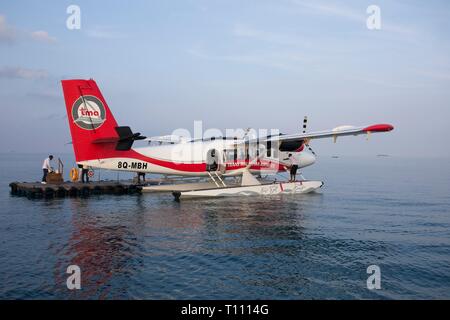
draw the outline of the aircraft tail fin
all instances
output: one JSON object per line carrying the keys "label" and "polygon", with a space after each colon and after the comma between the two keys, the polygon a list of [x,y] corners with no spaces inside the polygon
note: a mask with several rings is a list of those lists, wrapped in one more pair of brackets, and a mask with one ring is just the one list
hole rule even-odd
{"label": "aircraft tail fin", "polygon": [[78,80],[62,80],[62,85],[72,140],[75,156],[77,162],[104,158],[109,157],[116,157],[123,156],[123,152],[130,150],[132,145],[135,140],[146,139],[138,133],[133,133],[129,127],[119,127],[101,92],[94,80]]}

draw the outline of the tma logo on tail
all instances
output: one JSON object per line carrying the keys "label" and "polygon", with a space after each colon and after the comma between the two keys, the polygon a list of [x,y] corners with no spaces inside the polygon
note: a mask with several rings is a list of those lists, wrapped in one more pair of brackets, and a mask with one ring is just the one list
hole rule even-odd
{"label": "tma logo on tail", "polygon": [[72,107],[72,117],[75,124],[79,127],[86,130],[94,130],[98,128],[105,122],[106,118],[106,113],[105,108],[102,102],[97,97],[93,96],[80,96],[75,102]]}

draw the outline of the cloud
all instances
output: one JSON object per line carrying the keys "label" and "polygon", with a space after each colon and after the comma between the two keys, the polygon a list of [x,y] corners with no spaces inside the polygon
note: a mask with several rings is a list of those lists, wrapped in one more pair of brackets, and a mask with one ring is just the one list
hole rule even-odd
{"label": "cloud", "polygon": [[67,118],[67,115],[64,111],[63,113],[59,112],[60,113],[51,113],[47,115],[45,115],[41,117],[38,118],[41,120],[58,120]]}
{"label": "cloud", "polygon": [[331,4],[327,4],[316,1],[312,2],[300,0],[294,0],[293,2],[297,5],[303,8],[322,15],[335,16],[348,19],[348,20],[359,21],[365,21],[366,19],[365,11],[360,12],[343,6],[336,6]]}
{"label": "cloud", "polygon": [[2,67],[4,68],[0,68],[0,78],[11,79],[24,79],[28,80],[43,79],[48,78],[48,72],[44,70],[38,69],[31,69],[19,67]]}
{"label": "cloud", "polygon": [[7,24],[6,18],[4,15],[0,15],[0,43],[4,43],[11,44],[15,42],[17,34],[15,29]]}
{"label": "cloud", "polygon": [[102,26],[98,26],[86,31],[86,35],[89,37],[99,39],[119,39],[127,37],[123,34],[114,30],[112,27]]}
{"label": "cloud", "polygon": [[236,24],[233,29],[233,34],[238,37],[244,37],[262,41],[269,43],[281,45],[297,46],[298,45],[309,45],[308,41],[295,35],[280,33],[272,32],[261,30],[256,29],[245,25],[240,24]]}
{"label": "cloud", "polygon": [[30,33],[31,38],[36,41],[40,42],[49,43],[54,43],[57,41],[55,37],[50,36],[47,31],[38,30],[40,31],[35,31]]}
{"label": "cloud", "polygon": [[201,50],[197,49],[191,49],[187,51],[191,55],[197,58],[214,61],[221,61],[245,64],[250,64],[287,70],[294,70],[294,65],[299,62],[303,62],[303,58],[300,54],[293,52],[260,52],[248,54],[215,55],[209,54]]}
{"label": "cloud", "polygon": [[423,83],[416,82],[412,79],[410,80],[406,79],[402,79],[382,78],[374,76],[364,76],[347,74],[342,77],[351,81],[355,81],[359,83],[363,82],[372,85],[393,89],[422,89],[428,86]]}
{"label": "cloud", "polygon": [[[246,64],[292,71],[298,71],[305,62],[305,51],[304,49],[311,46],[309,41],[295,34],[267,31],[259,29],[243,24],[235,24],[231,31],[233,35],[238,38],[247,38],[257,42],[262,42],[258,49],[254,49],[249,52],[240,52],[228,54],[213,54],[205,51],[200,48],[193,48],[186,51],[192,56],[201,59],[213,61],[220,61],[233,63]],[[266,46],[267,43],[271,46]]]}
{"label": "cloud", "polygon": [[0,43],[12,44],[19,40],[25,40],[30,39],[34,41],[45,43],[54,43],[58,40],[56,38],[49,35],[48,32],[41,30],[29,32],[29,31],[18,30],[14,27],[8,24],[4,15],[0,15]]}
{"label": "cloud", "polygon": [[420,71],[416,73],[421,76],[424,76],[439,80],[449,81],[450,79],[450,70],[449,72],[441,71],[435,72],[437,71]]}
{"label": "cloud", "polygon": [[[366,21],[368,16],[366,11],[365,11],[365,7],[362,7],[364,10],[360,9],[356,10],[345,6],[341,4],[339,5],[335,5],[328,3],[323,3],[319,1],[292,0],[292,3],[297,6],[312,13],[327,16],[336,17],[359,23],[364,27],[366,26]],[[418,32],[412,28],[406,26],[385,22],[383,18],[382,19],[381,29],[392,33],[396,33],[402,35],[413,35]]]}
{"label": "cloud", "polygon": [[27,96],[35,98],[37,98],[45,100],[54,100],[59,99],[61,98],[61,94],[60,92],[50,91],[42,91],[40,92],[31,92],[27,94]]}

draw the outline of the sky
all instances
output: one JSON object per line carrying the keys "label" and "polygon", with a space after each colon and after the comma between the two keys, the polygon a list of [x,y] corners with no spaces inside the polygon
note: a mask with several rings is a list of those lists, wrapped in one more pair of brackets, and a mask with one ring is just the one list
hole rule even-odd
{"label": "sky", "polygon": [[[127,125],[147,136],[171,134],[176,129],[183,128],[193,131],[195,120],[202,120],[204,128],[232,129],[236,128],[277,129],[284,133],[301,132],[303,116],[309,116],[308,131],[330,129],[342,125],[368,125],[376,123],[391,123],[396,129],[388,134],[372,135],[368,141],[363,137],[344,137],[333,144],[332,139],[312,141],[312,146],[319,155],[339,155],[358,156],[384,154],[407,157],[450,157],[447,138],[450,113],[450,1],[347,1],[265,0],[227,1],[201,0],[171,1],[0,1],[0,112],[1,152],[32,152],[65,153],[72,152],[71,141],[60,80],[74,78],[95,78],[119,125]],[[69,5],[78,5],[81,12],[80,29],[71,30],[66,27]],[[370,15],[366,10],[371,4],[380,7],[380,30],[367,29],[366,21]]]}

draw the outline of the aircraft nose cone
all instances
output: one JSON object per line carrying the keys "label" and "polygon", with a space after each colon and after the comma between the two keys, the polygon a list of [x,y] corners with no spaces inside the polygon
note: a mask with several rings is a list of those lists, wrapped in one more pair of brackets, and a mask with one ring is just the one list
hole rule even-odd
{"label": "aircraft nose cone", "polygon": [[316,160],[316,157],[311,153],[307,152],[303,152],[301,157],[300,160],[300,167],[305,167],[314,164]]}

